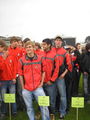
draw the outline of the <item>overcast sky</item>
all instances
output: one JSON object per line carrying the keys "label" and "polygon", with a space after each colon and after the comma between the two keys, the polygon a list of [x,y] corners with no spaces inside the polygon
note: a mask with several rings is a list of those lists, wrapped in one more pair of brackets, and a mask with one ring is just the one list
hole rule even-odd
{"label": "overcast sky", "polygon": [[42,39],[49,37],[52,38],[56,36],[56,35],[60,35],[64,37],[75,37],[77,38],[77,42],[82,42],[85,40],[86,36],[90,35],[90,6],[89,2],[90,0],[0,0],[0,36],[10,36],[15,35],[20,36],[24,38],[26,37],[30,37],[33,40],[42,42]]}

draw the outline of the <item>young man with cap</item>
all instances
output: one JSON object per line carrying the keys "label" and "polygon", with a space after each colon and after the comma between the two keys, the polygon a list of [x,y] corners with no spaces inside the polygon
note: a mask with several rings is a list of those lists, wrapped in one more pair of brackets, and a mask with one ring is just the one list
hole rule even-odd
{"label": "young man with cap", "polygon": [[58,77],[56,81],[56,85],[60,95],[60,109],[59,107],[60,115],[60,119],[63,119],[66,113],[67,104],[66,93],[65,77],[65,75],[69,72],[67,71],[72,71],[72,68],[71,59],[69,55],[66,51],[62,46],[63,40],[60,36],[57,36],[55,39],[55,48],[57,55],[59,59],[59,72]]}

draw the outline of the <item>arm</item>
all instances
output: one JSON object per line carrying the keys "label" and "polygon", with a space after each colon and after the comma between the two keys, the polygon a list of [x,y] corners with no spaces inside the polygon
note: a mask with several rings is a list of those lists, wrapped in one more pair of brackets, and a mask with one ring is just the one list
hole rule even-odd
{"label": "arm", "polygon": [[54,69],[53,67],[54,70],[51,78],[51,82],[54,82],[58,76],[59,70],[59,63],[58,56],[55,56],[54,63]]}
{"label": "arm", "polygon": [[23,76],[19,76],[20,81],[22,89],[24,89],[24,81]]}
{"label": "arm", "polygon": [[24,83],[23,70],[23,63],[21,58],[18,63],[18,72],[21,85],[22,89],[24,89]]}
{"label": "arm", "polygon": [[43,84],[45,77],[45,72],[43,72],[42,75],[41,83],[40,83],[39,87],[42,87],[43,85]]}
{"label": "arm", "polygon": [[65,61],[66,66],[65,64],[66,68],[65,70],[60,76],[60,78],[64,78],[65,76],[68,72],[68,71],[72,72],[72,64],[70,55],[67,53],[66,52]]}
{"label": "arm", "polygon": [[60,78],[64,78],[68,71],[68,69],[64,69],[66,70],[60,75]]}

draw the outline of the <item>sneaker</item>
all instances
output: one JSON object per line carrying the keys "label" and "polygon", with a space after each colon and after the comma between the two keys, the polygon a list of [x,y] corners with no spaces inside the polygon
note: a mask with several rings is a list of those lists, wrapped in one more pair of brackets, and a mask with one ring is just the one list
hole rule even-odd
{"label": "sneaker", "polygon": [[59,118],[61,119],[59,120],[63,120],[65,117],[65,116],[61,114]]}
{"label": "sneaker", "polygon": [[17,115],[16,111],[15,113],[12,113],[12,116],[16,117]]}
{"label": "sneaker", "polygon": [[2,112],[0,116],[2,117],[4,117],[7,116],[3,113]]}
{"label": "sneaker", "polygon": [[5,114],[1,113],[0,116],[0,120],[4,120],[6,116]]}
{"label": "sneaker", "polygon": [[90,100],[87,100],[87,103],[90,104]]}
{"label": "sneaker", "polygon": [[42,113],[39,113],[35,115],[35,119],[38,120],[40,120],[41,114]]}
{"label": "sneaker", "polygon": [[55,120],[55,118],[54,114],[50,114],[50,118],[51,120]]}

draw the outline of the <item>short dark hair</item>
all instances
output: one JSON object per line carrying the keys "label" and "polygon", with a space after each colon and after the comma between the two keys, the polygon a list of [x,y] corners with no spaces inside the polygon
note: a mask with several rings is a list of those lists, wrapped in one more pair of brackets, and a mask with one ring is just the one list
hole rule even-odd
{"label": "short dark hair", "polygon": [[2,47],[6,46],[6,44],[4,40],[0,39],[0,46]]}
{"label": "short dark hair", "polygon": [[40,43],[36,42],[35,41],[35,46],[38,46],[39,49],[41,49]]}
{"label": "short dark hair", "polygon": [[49,45],[49,43],[52,47],[52,43],[50,39],[48,38],[45,39],[41,42],[44,42]]}
{"label": "short dark hair", "polygon": [[2,50],[7,51],[8,50],[8,46],[7,45],[3,47],[5,48]]}
{"label": "short dark hair", "polygon": [[10,38],[10,43],[14,42],[18,42],[18,38],[14,36]]}
{"label": "short dark hair", "polygon": [[76,48],[78,45],[82,45],[80,43],[76,43]]}
{"label": "short dark hair", "polygon": [[90,48],[90,43],[87,43],[86,46],[86,50],[89,50]]}
{"label": "short dark hair", "polygon": [[23,41],[23,43],[27,43],[25,42],[31,41],[29,38],[25,38]]}
{"label": "short dark hair", "polygon": [[59,39],[62,41],[63,41],[62,37],[60,36],[56,36],[54,40]]}

